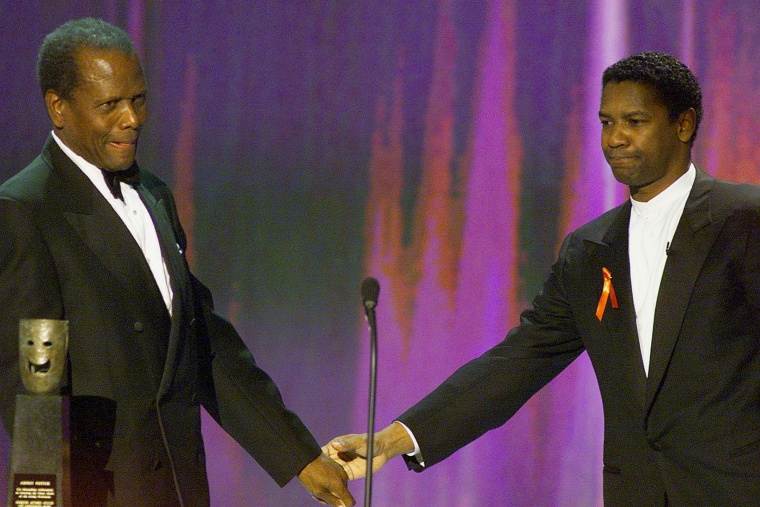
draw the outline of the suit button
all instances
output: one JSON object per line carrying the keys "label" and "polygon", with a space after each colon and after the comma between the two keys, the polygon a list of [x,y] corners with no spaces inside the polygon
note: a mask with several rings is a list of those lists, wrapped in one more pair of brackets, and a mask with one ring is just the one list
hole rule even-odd
{"label": "suit button", "polygon": [[136,332],[140,333],[144,331],[144,325],[142,322],[138,321],[136,321],[133,327]]}
{"label": "suit button", "polygon": [[157,458],[154,462],[152,466],[152,470],[155,471],[157,471],[161,469],[162,467],[162,462],[160,458]]}

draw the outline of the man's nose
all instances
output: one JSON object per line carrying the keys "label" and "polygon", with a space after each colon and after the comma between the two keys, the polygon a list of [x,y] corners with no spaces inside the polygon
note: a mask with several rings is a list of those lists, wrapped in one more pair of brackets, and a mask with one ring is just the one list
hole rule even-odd
{"label": "man's nose", "polygon": [[132,128],[137,128],[142,124],[141,119],[139,114],[136,110],[133,104],[129,101],[125,101],[121,111],[119,127],[123,129]]}
{"label": "man's nose", "polygon": [[624,130],[617,125],[613,125],[609,126],[606,133],[606,145],[610,147],[617,147],[622,146],[626,144],[628,138]]}

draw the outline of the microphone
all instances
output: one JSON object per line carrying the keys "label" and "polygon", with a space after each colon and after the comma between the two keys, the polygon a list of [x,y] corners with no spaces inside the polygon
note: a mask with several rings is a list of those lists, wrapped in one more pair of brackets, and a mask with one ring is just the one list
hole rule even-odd
{"label": "microphone", "polygon": [[364,279],[361,285],[361,296],[370,332],[370,372],[368,418],[366,469],[365,478],[365,488],[364,507],[370,507],[372,492],[372,463],[374,455],[374,433],[377,368],[377,333],[375,313],[380,289],[379,283],[373,276]]}
{"label": "microphone", "polygon": [[366,311],[374,310],[377,304],[380,288],[379,283],[374,277],[369,277],[364,279],[361,285],[361,291],[362,301]]}

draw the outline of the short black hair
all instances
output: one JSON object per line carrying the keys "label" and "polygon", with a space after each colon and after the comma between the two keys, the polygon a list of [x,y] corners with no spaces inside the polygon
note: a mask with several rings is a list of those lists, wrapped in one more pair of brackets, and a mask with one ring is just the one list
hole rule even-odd
{"label": "short black hair", "polygon": [[602,82],[603,87],[609,83],[619,83],[625,81],[630,81],[648,84],[656,90],[667,109],[671,121],[676,120],[680,114],[692,107],[696,112],[695,129],[689,144],[693,145],[703,115],[702,96],[700,85],[691,70],[684,64],[670,54],[662,52],[643,52],[623,59],[607,68],[603,73]]}
{"label": "short black hair", "polygon": [[79,71],[76,60],[77,53],[83,47],[121,51],[128,54],[136,54],[136,49],[130,37],[124,30],[102,20],[91,18],[84,18],[64,23],[46,36],[39,50],[37,62],[37,76],[43,96],[50,90],[55,90],[63,99],[70,99],[73,91],[79,82]]}

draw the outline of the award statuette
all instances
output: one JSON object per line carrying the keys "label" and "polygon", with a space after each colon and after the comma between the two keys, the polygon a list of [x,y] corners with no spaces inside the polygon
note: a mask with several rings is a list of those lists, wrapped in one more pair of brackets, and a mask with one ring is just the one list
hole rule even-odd
{"label": "award statuette", "polygon": [[66,372],[68,344],[68,321],[47,319],[21,319],[19,329],[19,368],[22,382],[29,394],[16,395],[15,414],[9,476],[8,507],[31,506],[70,507],[69,458],[68,398],[59,394]]}

